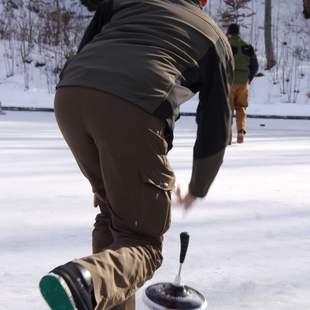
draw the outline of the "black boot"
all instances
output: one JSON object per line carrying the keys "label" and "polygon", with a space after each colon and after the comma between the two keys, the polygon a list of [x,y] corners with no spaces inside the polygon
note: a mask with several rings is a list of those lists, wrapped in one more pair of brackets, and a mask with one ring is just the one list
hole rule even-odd
{"label": "black boot", "polygon": [[39,286],[42,295],[52,310],[93,310],[95,306],[93,294],[93,288],[90,272],[77,263],[70,262],[54,269],[46,275],[41,278]]}

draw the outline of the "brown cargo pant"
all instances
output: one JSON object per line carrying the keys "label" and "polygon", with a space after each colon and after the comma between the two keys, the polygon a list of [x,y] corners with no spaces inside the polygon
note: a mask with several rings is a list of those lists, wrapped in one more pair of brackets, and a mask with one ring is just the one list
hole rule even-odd
{"label": "brown cargo pant", "polygon": [[175,179],[166,157],[167,145],[163,135],[164,123],[133,105],[115,96],[91,89],[74,87],[65,87],[57,90],[55,101],[55,114],[60,129],[82,172],[90,182],[92,189],[100,203],[101,212],[97,215],[93,233],[93,255],[75,260],[91,272],[97,304],[96,310],[110,309],[119,310],[130,310],[135,309],[134,293],[149,279],[161,264],[162,260],[161,252],[163,235],[170,226],[170,199]]}
{"label": "brown cargo pant", "polygon": [[231,86],[230,97],[230,103],[232,111],[232,114],[235,110],[236,112],[236,119],[237,131],[238,133],[243,130],[246,132],[247,118],[246,114],[246,110],[248,106],[248,83],[244,83],[246,84],[234,84]]}

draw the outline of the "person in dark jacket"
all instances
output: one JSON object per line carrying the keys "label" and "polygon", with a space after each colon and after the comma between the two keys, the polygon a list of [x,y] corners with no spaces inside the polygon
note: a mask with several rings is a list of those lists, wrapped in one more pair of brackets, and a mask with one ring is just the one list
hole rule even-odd
{"label": "person in dark jacket", "polygon": [[175,178],[166,156],[173,145],[174,122],[179,118],[179,106],[199,91],[199,101],[196,118],[198,129],[194,149],[192,175],[187,193],[181,203],[188,209],[196,199],[206,195],[222,163],[231,127],[231,114],[228,98],[233,72],[233,56],[227,38],[212,20],[202,11],[202,2],[194,0],[104,0],[97,3],[95,15],[86,30],[76,55],[68,61],[61,75],[55,98],[55,114],[60,129],[82,172],[90,182],[94,196],[94,205],[100,208],[93,231],[93,254],[61,265],[42,277],[40,284],[41,293],[52,309],[125,309],[130,310],[135,309],[135,292],[150,278],[161,264],[163,235],[168,230],[170,223],[171,192],[174,188]]}
{"label": "person in dark jacket", "polygon": [[252,81],[258,70],[258,63],[254,48],[240,37],[240,28],[238,24],[231,24],[229,27],[227,32],[234,56],[235,64],[234,79],[232,87],[231,86],[230,102],[232,110],[236,112],[237,138],[237,143],[243,143],[246,132],[246,123],[247,119],[246,110],[248,106],[248,85]]}

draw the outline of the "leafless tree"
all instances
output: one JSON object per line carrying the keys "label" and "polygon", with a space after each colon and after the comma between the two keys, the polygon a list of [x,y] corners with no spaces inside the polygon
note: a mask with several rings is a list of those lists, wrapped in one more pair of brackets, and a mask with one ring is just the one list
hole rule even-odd
{"label": "leafless tree", "polygon": [[14,75],[15,71],[15,46],[14,48],[15,42],[15,37],[16,33],[14,25],[13,7],[7,3],[4,3],[7,5],[3,5],[3,9],[0,15],[0,39],[2,39],[4,48],[3,53],[3,58],[5,65],[6,73],[6,77],[10,77]]}
{"label": "leafless tree", "polygon": [[20,37],[19,38],[19,50],[24,71],[24,80],[25,90],[28,90],[30,87],[30,64],[32,63],[32,59],[31,54],[34,47],[34,26],[31,11],[26,8],[28,7],[23,7],[23,8],[17,22],[18,29]]}
{"label": "leafless tree", "polygon": [[[3,52],[0,56],[4,65],[6,77],[8,78],[12,76],[17,72],[24,73],[25,89],[30,89],[31,76],[34,71],[34,67],[38,67],[43,74],[46,74],[48,81],[47,86],[52,93],[55,85],[58,81],[59,72],[67,59],[74,55],[84,30],[91,16],[79,0],[0,0],[0,43],[3,47]],[[97,0],[88,0],[91,5],[95,5]]]}
{"label": "leafless tree", "polygon": [[308,19],[310,18],[310,0],[303,0],[303,6],[304,8],[303,13],[305,18]]}
{"label": "leafless tree", "polygon": [[226,9],[222,12],[221,17],[223,25],[223,26],[227,26],[231,23],[235,23],[240,24],[243,22],[244,18],[252,16],[255,14],[251,9],[247,6],[251,0],[223,0],[226,6]]}
{"label": "leafless tree", "polygon": [[265,15],[264,28],[265,44],[266,64],[266,69],[268,70],[272,68],[276,63],[276,61],[274,55],[273,45],[272,38],[272,0],[265,0]]}

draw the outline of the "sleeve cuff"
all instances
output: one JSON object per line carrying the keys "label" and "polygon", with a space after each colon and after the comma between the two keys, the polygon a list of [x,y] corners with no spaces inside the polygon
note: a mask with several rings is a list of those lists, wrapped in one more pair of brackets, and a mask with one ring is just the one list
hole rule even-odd
{"label": "sleeve cuff", "polygon": [[223,150],[213,155],[203,159],[197,159],[193,161],[192,174],[191,180],[189,184],[189,191],[193,196],[202,198],[205,197],[209,190],[209,189],[215,178],[223,161],[224,154],[225,150]]}

